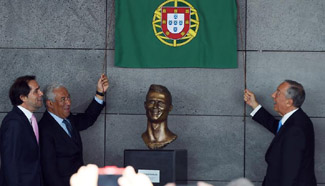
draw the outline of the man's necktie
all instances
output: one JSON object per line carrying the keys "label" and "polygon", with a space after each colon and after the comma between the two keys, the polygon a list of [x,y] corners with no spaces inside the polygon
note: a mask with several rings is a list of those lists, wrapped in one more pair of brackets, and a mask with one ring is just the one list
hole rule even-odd
{"label": "man's necktie", "polygon": [[277,132],[277,134],[282,126],[282,124],[281,119],[278,124]]}
{"label": "man's necktie", "polygon": [[63,122],[65,124],[68,131],[68,134],[71,138],[73,133],[72,130],[72,126],[70,122],[68,120],[64,119]]}
{"label": "man's necktie", "polygon": [[34,114],[32,114],[31,120],[31,124],[37,141],[38,144],[39,142],[39,133],[38,126],[36,118]]}

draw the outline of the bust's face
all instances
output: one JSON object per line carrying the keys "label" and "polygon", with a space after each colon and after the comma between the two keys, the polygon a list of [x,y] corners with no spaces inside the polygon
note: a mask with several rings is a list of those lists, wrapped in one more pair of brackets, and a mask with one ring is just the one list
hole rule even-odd
{"label": "bust's face", "polygon": [[145,106],[147,118],[152,122],[161,122],[167,120],[168,114],[171,110],[172,107],[171,106],[169,100],[167,100],[166,96],[162,93],[152,91],[150,92],[149,92],[147,97],[146,99]]}

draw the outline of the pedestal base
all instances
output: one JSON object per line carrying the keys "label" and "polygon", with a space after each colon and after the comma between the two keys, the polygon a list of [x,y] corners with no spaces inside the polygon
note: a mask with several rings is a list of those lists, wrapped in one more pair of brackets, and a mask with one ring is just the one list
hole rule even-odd
{"label": "pedestal base", "polygon": [[147,175],[151,180],[155,186],[162,186],[170,182],[182,184],[186,184],[187,176],[187,150],[124,150],[124,166],[130,165],[134,167],[137,172],[141,172]]}

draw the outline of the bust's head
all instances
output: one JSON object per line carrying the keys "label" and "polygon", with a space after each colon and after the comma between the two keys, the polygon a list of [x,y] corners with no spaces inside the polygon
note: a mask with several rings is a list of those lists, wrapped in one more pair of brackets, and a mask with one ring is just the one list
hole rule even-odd
{"label": "bust's head", "polygon": [[168,114],[172,109],[172,98],[170,93],[168,89],[165,87],[161,85],[157,85],[153,84],[154,85],[151,85],[146,96],[146,100],[144,104],[146,110],[146,114],[149,121],[156,123],[157,122],[162,122],[166,120],[167,120]]}
{"label": "bust's head", "polygon": [[151,149],[159,149],[164,147],[176,139],[177,135],[170,131],[167,126],[167,118],[169,113],[172,109],[172,98],[170,93],[167,88],[161,85],[151,85],[148,91],[144,105],[146,110],[146,114],[148,119],[147,126],[147,130],[142,134],[142,138],[147,146]]}

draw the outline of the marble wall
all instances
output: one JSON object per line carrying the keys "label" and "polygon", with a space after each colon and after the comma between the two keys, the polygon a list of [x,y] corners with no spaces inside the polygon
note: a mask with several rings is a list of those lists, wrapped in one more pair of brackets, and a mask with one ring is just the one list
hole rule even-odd
{"label": "marble wall", "polygon": [[[249,115],[251,109],[243,103],[243,91],[245,86],[255,92],[258,100],[271,112],[273,103],[270,95],[283,79],[293,79],[305,85],[307,96],[303,108],[313,120],[316,136],[316,174],[319,185],[325,185],[325,124],[325,104],[323,76],[325,69],[325,0],[280,0],[276,1],[260,0],[239,0],[238,10],[240,17],[238,25],[238,69],[200,69],[192,68],[152,69],[133,69],[114,67],[114,0],[50,0],[31,1],[23,0],[0,0],[0,71],[2,83],[0,85],[0,120],[12,109],[8,96],[9,88],[15,78],[22,75],[35,74],[41,87],[54,80],[64,83],[72,96],[72,111],[76,113],[84,110],[95,94],[97,80],[102,72],[106,71],[110,80],[110,87],[106,98],[107,106],[100,116],[95,125],[82,133],[84,148],[84,158],[86,163],[94,163],[99,166],[110,165],[123,166],[123,149],[147,149],[141,138],[141,134],[146,130],[146,119],[144,105],[146,92],[151,84],[163,84],[172,92],[174,106],[169,118],[169,128],[178,135],[178,139],[167,147],[167,149],[188,149],[188,178],[191,184],[200,179],[218,186],[224,185],[231,180],[240,177],[247,177],[257,185],[261,184],[266,168],[264,154],[273,137],[270,133],[253,121]],[[36,115],[40,118],[45,108],[41,108]],[[107,35],[108,45],[105,49],[105,39]],[[105,62],[105,51],[108,57]]]}

